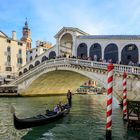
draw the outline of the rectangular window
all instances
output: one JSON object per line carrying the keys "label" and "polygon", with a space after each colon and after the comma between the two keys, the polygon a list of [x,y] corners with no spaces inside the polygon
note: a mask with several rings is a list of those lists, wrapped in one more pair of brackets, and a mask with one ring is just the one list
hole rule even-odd
{"label": "rectangular window", "polygon": [[22,46],[23,44],[24,43],[18,42],[18,45]]}
{"label": "rectangular window", "polygon": [[17,58],[17,62],[18,64],[22,64],[22,58]]}
{"label": "rectangular window", "polygon": [[9,39],[6,40],[8,41],[6,42],[11,43],[11,40]]}
{"label": "rectangular window", "polygon": [[6,67],[6,71],[12,71],[12,67]]}

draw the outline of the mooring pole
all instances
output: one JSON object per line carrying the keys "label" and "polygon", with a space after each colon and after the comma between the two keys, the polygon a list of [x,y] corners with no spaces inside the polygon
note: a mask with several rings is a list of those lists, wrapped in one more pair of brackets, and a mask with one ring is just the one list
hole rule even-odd
{"label": "mooring pole", "polygon": [[127,114],[127,102],[126,104],[127,100],[127,96],[126,93],[127,95],[127,91],[126,84],[127,84],[126,79],[127,75],[125,71],[123,74],[123,120],[124,118]]}
{"label": "mooring pole", "polygon": [[112,136],[112,129],[111,131],[112,123],[112,99],[113,85],[113,73],[114,65],[111,63],[109,63],[108,66],[108,79],[107,94],[107,108],[106,115],[107,119],[106,128],[106,138],[107,140],[111,140]]}

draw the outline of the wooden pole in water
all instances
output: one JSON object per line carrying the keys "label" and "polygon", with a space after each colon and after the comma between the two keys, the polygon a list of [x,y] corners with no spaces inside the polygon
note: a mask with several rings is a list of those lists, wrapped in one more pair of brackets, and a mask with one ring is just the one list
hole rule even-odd
{"label": "wooden pole in water", "polygon": [[127,113],[127,102],[126,104],[127,98],[127,94],[126,96],[127,92],[126,94],[127,90],[126,85],[127,84],[126,79],[127,75],[125,71],[123,74],[123,120]]}
{"label": "wooden pole in water", "polygon": [[113,73],[114,65],[111,63],[109,63],[108,66],[108,79],[107,94],[107,110],[106,114],[107,118],[106,129],[106,138],[107,140],[111,140],[112,133],[111,129],[112,125],[112,99],[113,85]]}

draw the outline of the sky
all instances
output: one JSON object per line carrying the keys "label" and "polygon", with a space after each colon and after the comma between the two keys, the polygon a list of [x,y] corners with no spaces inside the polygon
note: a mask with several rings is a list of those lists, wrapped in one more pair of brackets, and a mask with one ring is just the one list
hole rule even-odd
{"label": "sky", "polygon": [[63,27],[75,27],[80,29],[92,35],[122,35],[120,34],[126,35],[133,34],[135,35],[140,34],[140,0],[1,0],[0,5],[0,30],[10,37],[12,36],[12,32],[13,30],[17,32],[17,37],[19,40],[22,36],[22,29],[24,25],[27,16],[28,25],[31,30],[31,36],[33,43],[33,47],[35,47],[35,41],[39,40],[51,42],[54,46],[56,40],[54,37],[57,32]]}

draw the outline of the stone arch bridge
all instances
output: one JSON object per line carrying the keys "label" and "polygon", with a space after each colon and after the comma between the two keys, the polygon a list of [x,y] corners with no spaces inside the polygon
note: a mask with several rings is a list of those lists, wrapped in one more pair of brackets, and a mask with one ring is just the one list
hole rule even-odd
{"label": "stone arch bridge", "polygon": [[[18,77],[13,81],[9,84],[13,85],[17,85],[18,87],[19,92],[20,92],[28,88],[34,80],[38,79],[42,74],[47,73],[52,71],[54,72],[62,70],[65,71],[71,71],[75,73],[77,73],[88,78],[96,81],[102,86],[106,88],[107,86],[107,64],[109,63],[104,63],[100,62],[85,60],[70,58],[56,58],[58,59],[53,59],[44,61],[33,68],[29,70],[24,73],[24,68],[19,71],[23,73],[23,74]],[[128,98],[131,99],[140,99],[139,87],[140,83],[139,79],[140,77],[140,69],[139,67],[135,67],[123,65],[114,64],[114,89],[114,95],[120,102],[122,98],[122,88],[123,90],[122,83],[122,74],[124,71],[128,74],[127,83]],[[80,81],[79,84],[81,84]]]}

